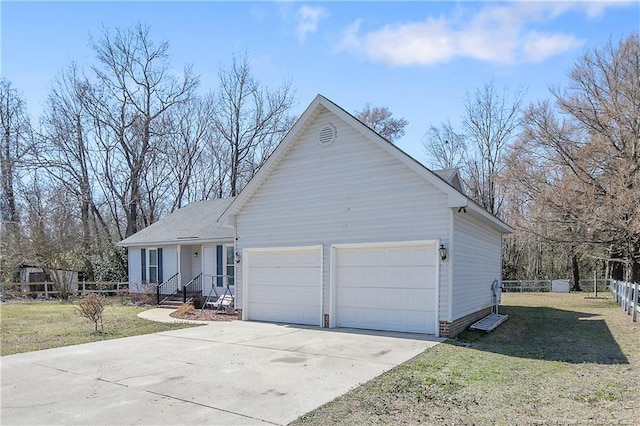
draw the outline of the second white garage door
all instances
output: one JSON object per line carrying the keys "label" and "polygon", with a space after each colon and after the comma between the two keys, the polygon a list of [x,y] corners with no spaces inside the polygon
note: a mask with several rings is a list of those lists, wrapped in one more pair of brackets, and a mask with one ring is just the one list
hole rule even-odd
{"label": "second white garage door", "polygon": [[393,244],[359,245],[343,245],[334,247],[335,310],[336,326],[377,330],[400,331],[432,334],[436,334],[437,302],[437,252],[435,243],[395,243]]}
{"label": "second white garage door", "polygon": [[250,320],[272,321],[296,324],[321,325],[321,247],[301,247],[299,248],[282,248],[247,250],[245,257],[247,264],[246,275],[244,279],[247,316]]}

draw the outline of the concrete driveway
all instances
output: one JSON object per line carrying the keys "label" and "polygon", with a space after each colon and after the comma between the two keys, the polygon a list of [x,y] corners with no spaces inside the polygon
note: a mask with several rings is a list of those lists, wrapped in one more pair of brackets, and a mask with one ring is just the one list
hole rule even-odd
{"label": "concrete driveway", "polygon": [[1,424],[75,424],[80,425],[121,424],[285,424],[407,360],[443,340],[414,334],[357,331],[344,329],[332,330],[255,322],[236,321],[213,323],[200,327],[1,357]]}

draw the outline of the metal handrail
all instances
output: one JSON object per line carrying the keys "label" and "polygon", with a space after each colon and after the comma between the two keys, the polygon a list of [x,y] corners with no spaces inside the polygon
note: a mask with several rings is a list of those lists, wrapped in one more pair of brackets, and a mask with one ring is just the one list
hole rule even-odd
{"label": "metal handrail", "polygon": [[179,291],[178,280],[178,272],[162,283],[157,285],[156,289],[157,297],[157,304],[159,305],[163,302],[170,297],[174,295]]}
{"label": "metal handrail", "polygon": [[[190,282],[183,286],[183,303],[185,303],[196,295],[202,292],[202,280],[204,274],[200,273],[190,281]],[[188,298],[188,294],[190,297]]]}

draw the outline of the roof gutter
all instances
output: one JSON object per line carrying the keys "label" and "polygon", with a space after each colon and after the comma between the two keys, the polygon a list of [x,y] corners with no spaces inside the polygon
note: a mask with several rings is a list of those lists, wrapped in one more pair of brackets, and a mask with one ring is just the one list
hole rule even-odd
{"label": "roof gutter", "polygon": [[153,241],[138,242],[128,243],[124,242],[124,240],[116,244],[119,247],[146,247],[155,246],[178,245],[196,244],[219,243],[227,242],[235,240],[233,236],[228,236],[230,237],[211,239],[177,239],[173,240]]}

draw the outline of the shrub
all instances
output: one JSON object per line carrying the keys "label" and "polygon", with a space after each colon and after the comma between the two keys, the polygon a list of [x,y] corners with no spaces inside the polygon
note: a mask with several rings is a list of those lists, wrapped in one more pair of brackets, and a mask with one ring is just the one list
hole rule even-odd
{"label": "shrub", "polygon": [[98,323],[102,332],[103,328],[103,310],[107,303],[105,297],[96,293],[90,293],[78,301],[76,308],[76,312],[81,316],[88,319],[94,323],[96,333],[98,330]]}
{"label": "shrub", "polygon": [[129,296],[132,303],[137,306],[152,305],[157,305],[157,295],[154,293],[131,293],[130,291]]}
{"label": "shrub", "polygon": [[186,303],[179,306],[176,311],[178,315],[194,315],[195,313],[195,309],[193,305],[189,303]]}
{"label": "shrub", "polygon": [[195,309],[200,309],[203,307],[204,301],[204,297],[200,294],[193,297],[192,302]]}

